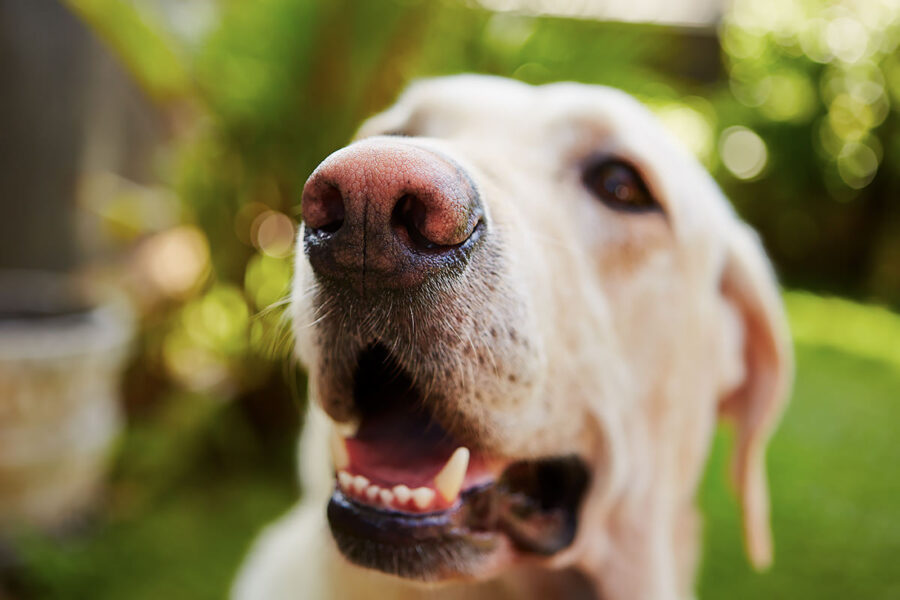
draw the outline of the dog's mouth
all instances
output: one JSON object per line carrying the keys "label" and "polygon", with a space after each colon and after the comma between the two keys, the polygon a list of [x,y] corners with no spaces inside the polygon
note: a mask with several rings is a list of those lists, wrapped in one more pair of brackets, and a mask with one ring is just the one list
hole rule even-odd
{"label": "dog's mouth", "polygon": [[347,437],[335,432],[332,449],[336,468],[336,487],[328,507],[328,518],[337,547],[352,563],[410,578],[429,580],[477,574],[489,555],[510,544],[521,553],[549,556],[569,546],[576,535],[578,509],[588,484],[589,472],[581,458],[571,456],[518,460],[481,451],[475,444],[464,445],[443,426],[407,373],[381,344],[374,344],[360,355],[355,378],[354,403],[359,419],[358,429]]}

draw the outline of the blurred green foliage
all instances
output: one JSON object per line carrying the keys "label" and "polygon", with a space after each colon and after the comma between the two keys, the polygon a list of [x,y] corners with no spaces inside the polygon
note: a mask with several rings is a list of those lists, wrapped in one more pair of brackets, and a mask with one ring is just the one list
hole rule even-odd
{"label": "blurred green foliage", "polygon": [[754,129],[766,142],[770,155],[766,169],[753,183],[736,185],[723,176],[723,183],[745,217],[761,230],[782,272],[792,282],[896,303],[900,302],[900,49],[900,5],[890,0],[831,1],[815,0],[737,0],[723,23],[721,39],[733,101],[729,110],[720,110],[725,125],[738,124]]}
{"label": "blurred green foliage", "polygon": [[[161,177],[170,183],[206,249],[198,255],[197,282],[172,294],[172,301],[153,307],[153,332],[145,363],[159,381],[194,390],[241,396],[270,384],[289,342],[281,313],[290,278],[291,245],[303,181],[321,159],[347,142],[362,119],[388,105],[411,78],[465,71],[492,73],[536,83],[571,80],[617,86],[644,100],[717,177],[742,214],[760,230],[787,283],[900,302],[900,64],[900,9],[890,0],[736,0],[718,32],[488,12],[460,2],[411,0],[274,0],[218,2],[207,27],[187,37],[177,35],[164,13],[121,0],[67,0],[71,7],[101,34],[169,117],[172,136]],[[189,255],[188,236],[172,236],[171,263]]]}

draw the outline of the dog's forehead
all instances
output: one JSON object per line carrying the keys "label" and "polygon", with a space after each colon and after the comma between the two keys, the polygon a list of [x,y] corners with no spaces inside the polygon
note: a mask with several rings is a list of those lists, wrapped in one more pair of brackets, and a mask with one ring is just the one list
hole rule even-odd
{"label": "dog's forehead", "polygon": [[483,137],[490,132],[499,133],[501,138],[513,140],[524,135],[551,133],[555,130],[566,134],[567,128],[615,136],[625,122],[632,128],[644,128],[657,126],[648,110],[628,94],[612,88],[575,83],[557,83],[540,86],[533,86],[512,80],[481,75],[461,75],[421,81],[412,86],[389,112],[400,129],[406,127],[413,133],[451,137],[475,134]]}
{"label": "dog's forehead", "polygon": [[466,147],[504,157],[504,162],[530,169],[537,164],[553,168],[572,168],[597,155],[616,156],[634,164],[672,218],[673,225],[702,222],[708,225],[730,219],[730,207],[701,165],[664,127],[647,107],[626,92],[604,86],[565,82],[535,86],[499,77],[480,75],[457,75],[417,81],[411,85],[391,108],[369,120],[360,131],[358,137],[389,133],[430,138],[464,143]]}

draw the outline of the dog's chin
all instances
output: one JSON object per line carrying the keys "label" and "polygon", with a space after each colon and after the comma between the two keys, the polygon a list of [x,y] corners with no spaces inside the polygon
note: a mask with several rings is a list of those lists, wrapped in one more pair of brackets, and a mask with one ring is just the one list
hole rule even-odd
{"label": "dog's chin", "polygon": [[579,509],[590,480],[586,463],[576,455],[517,460],[480,449],[470,436],[468,446],[461,444],[430,410],[428,401],[420,396],[411,379],[381,345],[362,352],[355,377],[354,402],[359,421],[357,429],[347,437],[336,434],[333,441],[336,464],[336,486],[327,509],[328,520],[338,549],[353,564],[414,580],[430,582],[452,579],[483,579],[521,558],[551,556],[570,546],[576,535]]}
{"label": "dog's chin", "polygon": [[339,550],[347,560],[358,566],[421,582],[435,582],[453,579],[478,579],[490,577],[494,566],[510,557],[509,542],[496,532],[471,530],[460,524],[463,508],[421,515],[381,510],[358,503],[336,490],[329,503],[327,513],[333,537]]}

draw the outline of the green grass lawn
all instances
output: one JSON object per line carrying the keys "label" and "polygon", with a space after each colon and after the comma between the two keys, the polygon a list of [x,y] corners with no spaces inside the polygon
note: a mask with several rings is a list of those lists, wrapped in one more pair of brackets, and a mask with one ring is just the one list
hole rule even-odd
{"label": "green grass lawn", "polygon": [[877,599],[900,598],[900,444],[897,437],[900,420],[900,370],[836,350],[800,344],[797,348],[798,371],[794,397],[769,448],[769,468],[776,555],[773,569],[760,575],[750,570],[742,554],[738,507],[728,481],[728,435],[720,431],[700,497],[705,516],[705,560],[700,579],[701,599]]}
{"label": "green grass lawn", "polygon": [[18,585],[24,589],[23,598],[113,600],[199,600],[225,597],[227,588],[249,543],[261,525],[281,512],[291,500],[284,487],[262,478],[244,475],[201,487],[181,489],[176,494],[153,505],[153,509],[122,521],[107,523],[91,535],[74,537],[63,542],[29,538],[24,545],[23,557],[27,565]]}
{"label": "green grass lawn", "polygon": [[[742,552],[737,504],[726,475],[730,436],[724,429],[718,436],[699,499],[705,515],[705,558],[699,581],[700,597],[706,600],[900,598],[900,444],[896,441],[900,419],[900,333],[900,317],[841,301],[822,300],[803,294],[787,295],[797,342],[797,378],[793,400],[769,450],[776,556],[775,567],[761,575],[748,568]],[[295,496],[289,468],[256,468],[250,460],[231,466],[220,461],[205,461],[201,477],[186,473],[128,510],[118,509],[115,518],[105,517],[89,532],[55,541],[29,535],[19,543],[17,586],[27,598],[196,600],[223,597],[242,556],[259,527],[287,508]],[[128,485],[139,486],[143,478],[131,476]],[[129,495],[119,490],[117,503]],[[215,418],[235,420],[233,413]]]}

